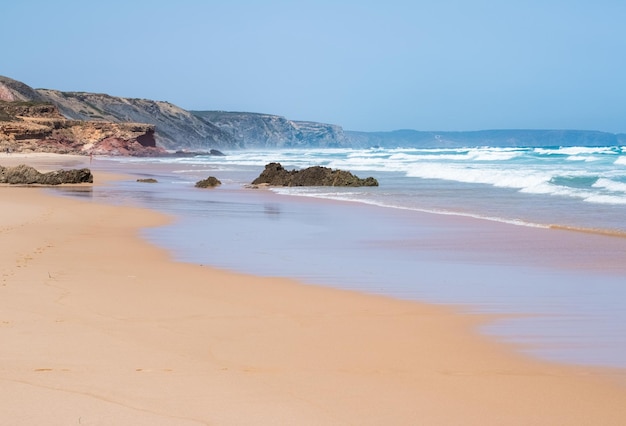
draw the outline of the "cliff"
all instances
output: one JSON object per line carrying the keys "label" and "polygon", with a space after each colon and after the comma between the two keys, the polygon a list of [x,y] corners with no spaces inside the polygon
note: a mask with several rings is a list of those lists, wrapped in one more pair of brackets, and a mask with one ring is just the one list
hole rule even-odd
{"label": "cliff", "polygon": [[212,149],[280,148],[331,147],[348,146],[342,128],[336,125],[312,122],[294,121],[275,115],[239,112],[207,111],[187,111],[168,102],[141,99],[116,97],[105,94],[81,92],[65,92],[48,89],[33,89],[23,83],[0,76],[0,90],[4,90],[6,101],[30,101],[50,103],[57,107],[59,112],[67,119],[94,122],[127,123],[142,123],[151,124],[154,128],[154,136],[157,146],[170,150],[184,149],[208,152]]}
{"label": "cliff", "polygon": [[[46,103],[55,106],[60,117],[76,122],[80,121],[92,123],[109,123],[109,126],[91,124],[85,127],[114,129],[110,124],[120,124],[119,128],[122,133],[129,131],[135,132],[143,126],[150,131],[148,138],[153,140],[157,148],[170,150],[189,149],[208,151],[213,148],[233,148],[234,144],[231,136],[210,123],[171,103],[151,100],[115,97],[105,94],[78,92],[64,92],[47,89],[34,89],[23,83],[0,75],[0,101],[11,102],[28,102],[36,104]],[[0,112],[0,119],[9,120],[7,114]]]}
{"label": "cliff", "polygon": [[154,126],[142,123],[116,123],[100,121],[90,121],[70,120],[61,114],[57,106],[49,102],[45,96],[24,84],[13,80],[0,77],[0,150],[16,152],[42,152],[88,154],[131,155],[159,155],[166,152],[156,146]]}
{"label": "cliff", "polygon": [[284,117],[268,114],[241,112],[209,111],[192,111],[193,114],[206,121],[210,122],[231,136],[239,148],[285,148],[328,147],[347,147],[348,143],[340,126],[315,122],[295,121],[289,120]]}
{"label": "cliff", "polygon": [[171,103],[152,100],[116,97],[105,94],[78,92],[64,92],[39,88],[36,92],[58,107],[61,113],[66,117],[77,120],[104,121],[120,123],[131,122],[151,124],[155,129],[155,139],[158,146],[171,150],[184,149],[204,150],[208,151],[213,148],[233,148],[234,142],[230,135],[224,132],[216,126]]}
{"label": "cliff", "polygon": [[140,156],[161,155],[166,151],[157,147],[154,135],[154,126],[141,123],[118,123],[87,121],[69,120],[62,116],[54,105],[29,102],[10,102],[0,101],[0,150],[15,152],[42,152],[84,154],[130,155]]}
{"label": "cliff", "polygon": [[290,120],[281,116],[259,113],[212,111],[187,111],[168,102],[116,97],[105,94],[78,92],[64,92],[47,89],[34,89],[23,83],[0,76],[0,148],[5,149],[9,143],[21,142],[20,148],[31,150],[49,149],[58,152],[95,152],[138,155],[153,155],[166,149],[200,151],[264,148],[328,148],[345,147],[366,148],[374,146],[391,147],[453,148],[491,145],[507,147],[525,146],[600,146],[626,144],[626,135],[594,131],[560,130],[489,130],[465,132],[432,132],[412,130],[400,130],[389,132],[367,132],[345,131],[338,125]]}

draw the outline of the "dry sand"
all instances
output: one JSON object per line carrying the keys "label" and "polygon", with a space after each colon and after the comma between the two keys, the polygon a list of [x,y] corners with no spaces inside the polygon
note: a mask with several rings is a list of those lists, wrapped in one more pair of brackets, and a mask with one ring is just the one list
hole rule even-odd
{"label": "dry sand", "polygon": [[[475,333],[476,326],[489,318],[460,314],[453,309],[300,284],[293,281],[228,273],[206,267],[172,262],[167,253],[138,238],[138,228],[162,224],[169,219],[150,211],[51,196],[38,188],[0,187],[0,424],[97,425],[346,425],[626,425],[626,388],[623,371],[569,366],[537,361],[518,354],[509,346]],[[0,158],[0,165],[10,165],[6,158]]]}

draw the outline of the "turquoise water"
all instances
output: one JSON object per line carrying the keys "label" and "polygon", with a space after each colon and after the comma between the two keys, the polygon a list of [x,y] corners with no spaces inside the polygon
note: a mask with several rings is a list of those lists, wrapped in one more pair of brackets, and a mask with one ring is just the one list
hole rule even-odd
{"label": "turquoise water", "polygon": [[380,189],[290,188],[275,191],[285,194],[355,201],[383,206],[441,213],[473,216],[514,223],[541,226],[556,224],[567,226],[610,230],[626,232],[624,217],[626,205],[626,149],[619,147],[515,148],[483,147],[463,149],[382,149],[352,150],[348,149],[249,151],[232,152],[226,157],[197,157],[176,160],[180,177],[192,181],[205,172],[215,171],[228,181],[238,182],[237,172],[248,178],[255,178],[260,168],[270,162],[280,162],[287,168],[301,168],[316,165],[349,170],[361,176],[375,176],[381,184]]}
{"label": "turquoise water", "polygon": [[[432,150],[404,149],[273,151],[236,151],[224,157],[94,160],[94,168],[130,171],[140,177],[156,177],[160,182],[154,186],[129,180],[107,187],[95,187],[91,196],[110,202],[133,202],[172,214],[178,218],[173,225],[143,232],[146,238],[171,250],[176,259],[261,275],[293,277],[312,284],[321,284],[414,300],[460,305],[465,311],[516,314],[489,324],[483,331],[520,345],[520,349],[542,358],[576,363],[626,367],[626,238],[596,234],[546,229],[551,225],[601,230],[611,233],[626,232],[626,155],[620,147],[596,148],[483,148]],[[378,188],[282,188],[269,191],[242,188],[260,174],[266,162],[280,161],[287,169],[318,165],[350,170],[361,177],[374,176],[381,182]],[[224,184],[215,190],[195,190],[193,183],[210,175],[218,177]]]}

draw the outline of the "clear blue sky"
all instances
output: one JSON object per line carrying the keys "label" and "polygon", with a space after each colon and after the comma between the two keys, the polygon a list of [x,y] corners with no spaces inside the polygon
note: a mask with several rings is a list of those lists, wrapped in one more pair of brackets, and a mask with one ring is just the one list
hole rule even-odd
{"label": "clear blue sky", "polygon": [[626,132],[626,0],[536,0],[340,1],[246,1],[242,0],[218,1],[116,1],[19,1],[5,1],[0,8],[0,74],[25,82],[33,87],[108,93],[113,95],[169,101],[186,109],[265,112],[297,119],[339,124],[346,129],[372,131],[411,128],[421,130],[468,130],[510,128],[564,128]]}

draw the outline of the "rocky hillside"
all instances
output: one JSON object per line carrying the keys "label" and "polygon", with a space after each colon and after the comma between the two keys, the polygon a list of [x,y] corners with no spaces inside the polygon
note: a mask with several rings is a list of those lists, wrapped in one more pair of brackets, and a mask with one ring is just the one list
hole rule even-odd
{"label": "rocky hillside", "polygon": [[0,98],[9,101],[19,101],[48,103],[55,106],[66,119],[94,122],[127,123],[143,123],[152,125],[157,146],[170,150],[178,150],[209,151],[213,149],[227,149],[303,147],[332,147],[349,146],[340,126],[313,122],[293,121],[283,117],[266,114],[238,112],[208,111],[187,111],[171,103],[144,99],[124,98],[102,94],[82,92],[65,92],[48,89],[34,89],[21,82],[0,76]]}
{"label": "rocky hillside", "polygon": [[44,89],[36,90],[43,98],[57,106],[63,115],[69,118],[77,120],[120,122],[134,122],[151,124],[156,128],[155,137],[158,145],[170,150],[187,149],[208,151],[213,148],[232,148],[234,144],[233,138],[227,133],[210,123],[173,104],[166,102],[141,99],[123,98],[102,94],[79,92],[66,92]]}
{"label": "rocky hillside", "polygon": [[280,148],[291,147],[295,148],[316,147],[346,147],[348,143],[340,126],[315,122],[293,121],[280,116],[257,113],[214,111],[192,111],[193,114],[208,122],[213,124],[230,135],[235,141],[237,146],[243,148]]}
{"label": "rocky hillside", "polygon": [[[411,130],[401,130],[389,132],[349,132],[336,125],[292,120],[280,116],[258,113],[211,111],[187,111],[168,102],[116,97],[104,94],[77,92],[64,92],[47,89],[34,89],[23,83],[0,76],[0,148],[18,140],[28,149],[80,150],[97,152],[128,153],[140,156],[145,147],[150,155],[157,149],[199,151],[243,149],[249,148],[368,147],[426,147],[430,148],[486,146],[593,146],[626,144],[626,135],[592,131],[554,130],[491,130],[467,132],[430,132]],[[45,141],[46,147],[37,141]]]}
{"label": "rocky hillside", "polygon": [[70,120],[61,114],[57,106],[47,101],[45,97],[22,83],[7,79],[0,79],[0,150],[15,152],[40,152],[123,155],[158,155],[166,153],[163,149],[156,146],[154,126],[142,123],[116,123],[101,121]]}
{"label": "rocky hillside", "polygon": [[152,137],[159,148],[172,150],[189,149],[201,151],[208,151],[213,148],[233,148],[235,145],[231,136],[210,123],[170,103],[143,99],[120,98],[104,94],[77,92],[64,92],[46,89],[34,89],[23,83],[0,75],[0,101],[15,102],[48,103],[54,105],[64,118],[75,121],[126,124],[136,128],[138,123],[152,130]]}
{"label": "rocky hillside", "polygon": [[84,154],[128,155],[143,156],[162,155],[166,153],[162,148],[157,148],[154,136],[154,126],[141,123],[116,123],[91,121],[69,120],[62,116],[53,104],[20,101],[8,102],[0,100],[0,150],[4,152],[42,152]]}

